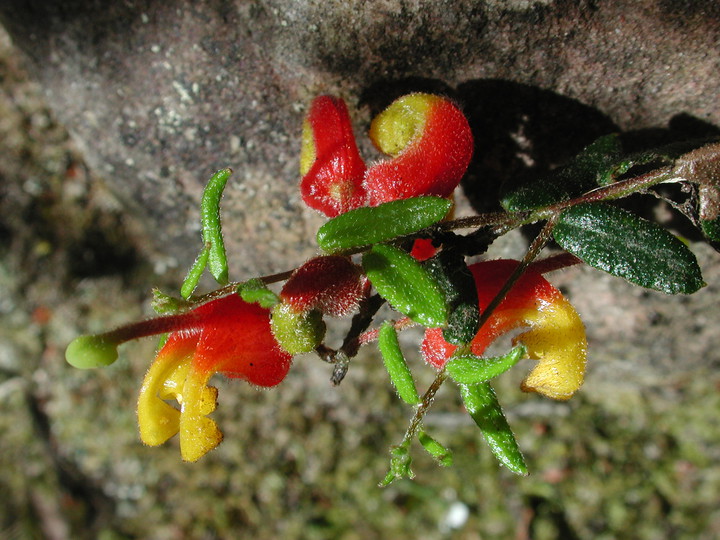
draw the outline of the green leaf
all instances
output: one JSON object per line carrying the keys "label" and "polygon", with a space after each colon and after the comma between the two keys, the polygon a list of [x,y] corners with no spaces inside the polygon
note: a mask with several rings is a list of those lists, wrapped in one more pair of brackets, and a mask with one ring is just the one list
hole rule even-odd
{"label": "green leaf", "polygon": [[479,330],[479,311],[477,299],[477,291],[474,278],[468,267],[462,254],[451,248],[445,247],[442,251],[422,264],[430,275],[439,285],[445,295],[449,313],[447,323],[447,327],[443,329],[443,338],[451,344],[460,345],[470,342]]}
{"label": "green leaf", "polygon": [[701,230],[708,240],[716,242],[720,242],[720,217],[710,220],[700,220]]}
{"label": "green leaf", "polygon": [[425,450],[437,460],[440,465],[445,467],[452,466],[453,462],[453,457],[452,452],[422,430],[420,430],[417,435],[419,441]]}
{"label": "green leaf", "polygon": [[185,301],[190,297],[197,286],[209,259],[209,249],[206,247],[201,250],[183,282],[180,291],[181,296]]}
{"label": "green leaf", "polygon": [[509,426],[493,389],[487,382],[475,385],[460,385],[461,394],[467,410],[481,431],[491,450],[499,461],[514,473],[521,475],[528,475],[528,470],[516,440]]}
{"label": "green leaf", "polygon": [[503,373],[512,367],[521,359],[526,356],[527,352],[525,346],[520,345],[515,347],[504,356],[488,358],[481,358],[471,354],[451,358],[446,365],[446,369],[449,376],[458,383],[471,385],[485,382]]}
{"label": "green leaf", "polygon": [[386,368],[389,374],[391,381],[402,400],[411,405],[416,405],[421,402],[411,373],[400,348],[396,332],[391,322],[387,321],[381,326],[378,337],[378,345]]}
{"label": "green leaf", "polygon": [[419,231],[443,219],[452,207],[452,201],[440,197],[424,196],[388,202],[375,207],[365,207],[352,210],[330,220],[318,230],[317,241],[322,250],[328,253],[335,253],[390,240]]}
{"label": "green leaf", "polygon": [[218,283],[223,285],[228,283],[228,268],[222,232],[220,217],[220,200],[226,184],[232,173],[232,169],[226,168],[218,171],[212,176],[204,190],[201,203],[201,220],[203,241],[208,250],[208,266],[211,273]]}
{"label": "green leaf", "polygon": [[705,285],[696,258],[684,243],[658,225],[640,218],[624,210],[605,203],[590,203],[573,206],[563,212],[553,232],[555,240],[565,249],[590,265],[641,286],[670,294],[693,293]]}
{"label": "green leaf", "polygon": [[253,278],[238,285],[236,291],[246,303],[257,303],[264,308],[272,308],[280,301],[279,297],[271,290],[267,286],[261,279]]}
{"label": "green leaf", "polygon": [[413,257],[396,247],[380,243],[364,254],[362,264],[368,278],[380,295],[384,298],[398,311],[426,327],[437,327],[445,325],[447,315],[444,295],[436,282]]}
{"label": "green leaf", "polygon": [[618,164],[622,149],[619,138],[615,133],[598,138],[567,164],[552,171],[545,176],[519,185],[507,187],[500,203],[505,209],[512,212],[530,210],[543,207],[575,197],[598,186],[610,183],[623,167],[629,167],[630,163]]}

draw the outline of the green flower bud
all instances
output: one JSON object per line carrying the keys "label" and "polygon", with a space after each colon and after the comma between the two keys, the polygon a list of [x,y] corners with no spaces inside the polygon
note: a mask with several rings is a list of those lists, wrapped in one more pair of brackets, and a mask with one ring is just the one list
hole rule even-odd
{"label": "green flower bud", "polygon": [[322,313],[317,310],[311,310],[304,312],[295,311],[292,307],[284,303],[280,303],[275,306],[272,311],[271,327],[273,335],[280,345],[282,349],[291,354],[298,354],[312,351],[322,342],[325,335],[326,327],[322,317]]}
{"label": "green flower bud", "polygon": [[68,346],[65,353],[66,361],[74,367],[81,369],[86,369],[109,366],[118,359],[117,342],[111,341],[106,337],[102,335],[90,335],[88,336],[81,336],[72,341]]}

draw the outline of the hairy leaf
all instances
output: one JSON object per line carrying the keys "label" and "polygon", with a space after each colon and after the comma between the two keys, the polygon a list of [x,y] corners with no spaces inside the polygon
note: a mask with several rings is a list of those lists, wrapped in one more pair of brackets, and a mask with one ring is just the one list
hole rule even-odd
{"label": "hairy leaf", "polygon": [[180,293],[182,298],[186,300],[190,297],[197,286],[204,270],[207,265],[209,257],[209,249],[206,247],[201,250],[184,280],[181,286]]}
{"label": "hairy leaf", "polygon": [[591,203],[574,206],[564,211],[553,232],[556,241],[565,249],[592,266],[641,286],[670,294],[693,293],[705,285],[696,258],[684,243],[658,225],[640,218],[622,209],[603,203]]}
{"label": "hairy leaf", "polygon": [[602,137],[593,142],[567,164],[552,171],[544,177],[505,189],[505,193],[500,202],[507,211],[520,211],[536,209],[575,197],[595,187],[609,183],[622,166],[617,163],[621,155],[621,144],[616,134],[610,134]]}
{"label": "hairy leaf", "polygon": [[378,346],[380,351],[386,368],[389,374],[391,381],[402,400],[411,405],[416,405],[421,402],[411,373],[400,348],[396,332],[391,322],[387,321],[381,326],[378,337]]}
{"label": "hairy leaf", "polygon": [[445,467],[452,466],[453,462],[453,457],[452,452],[425,432],[421,430],[417,435],[419,441],[425,450],[437,460],[440,465]]}
{"label": "hairy leaf", "polygon": [[318,230],[317,239],[319,245],[326,253],[336,253],[389,240],[419,231],[443,219],[449,211],[452,205],[450,200],[439,197],[424,196],[388,202],[375,207],[364,207],[349,211],[327,222]]}
{"label": "hairy leaf", "polygon": [[521,345],[515,347],[505,355],[497,357],[487,358],[481,358],[471,354],[464,355],[452,358],[446,365],[447,372],[452,379],[461,384],[477,384],[485,382],[503,373],[512,367],[527,354],[527,349]]}
{"label": "hairy leaf", "polygon": [[466,409],[480,429],[482,434],[496,457],[500,462],[513,472],[520,475],[528,475],[528,470],[516,440],[511,430],[493,389],[487,382],[475,385],[460,385],[461,393]]}
{"label": "hairy leaf", "polygon": [[479,328],[479,311],[477,299],[477,291],[474,278],[467,266],[463,255],[455,250],[446,248],[424,263],[425,268],[440,286],[445,295],[449,313],[447,326],[443,331],[443,338],[450,343],[457,345],[468,343],[473,339]]}
{"label": "hairy leaf", "polygon": [[211,177],[203,193],[201,204],[201,219],[203,240],[208,250],[208,266],[211,273],[218,283],[224,286],[228,281],[228,268],[221,226],[219,204],[226,184],[232,173],[232,169],[226,168],[218,171]]}
{"label": "hairy leaf", "polygon": [[264,308],[272,308],[280,301],[279,297],[271,290],[266,285],[261,279],[253,278],[238,285],[236,291],[245,302],[258,304]]}
{"label": "hairy leaf", "polygon": [[401,249],[385,244],[379,244],[363,255],[362,264],[368,278],[381,296],[387,300],[396,310],[426,327],[439,327],[445,325],[447,312],[443,293],[438,284],[416,260]]}

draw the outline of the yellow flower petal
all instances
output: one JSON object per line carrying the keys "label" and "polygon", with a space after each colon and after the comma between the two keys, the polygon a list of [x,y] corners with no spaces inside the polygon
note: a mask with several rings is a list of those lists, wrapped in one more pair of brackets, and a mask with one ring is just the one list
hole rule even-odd
{"label": "yellow flower petal", "polygon": [[180,411],[162,400],[159,395],[167,396],[168,392],[164,388],[166,381],[176,373],[183,370],[183,366],[190,365],[192,348],[181,347],[183,348],[172,347],[162,349],[146,374],[139,395],[137,409],[140,436],[143,443],[152,446],[161,445],[178,432],[179,428]]}
{"label": "yellow flower petal", "polygon": [[531,329],[517,336],[514,341],[523,343],[527,347],[530,358],[540,360],[536,366],[524,380],[521,387],[525,391],[539,393],[558,400],[568,400],[583,384],[587,353],[587,344],[584,326],[576,311],[565,298],[558,294],[551,303],[545,305],[539,310],[531,315],[525,314],[525,322],[530,324]]}
{"label": "yellow flower petal", "polygon": [[218,445],[224,438],[215,421],[205,416],[215,409],[216,403],[217,390],[206,385],[214,372],[201,372],[191,367],[185,380],[182,395],[182,411],[180,417],[180,441],[181,455],[184,461],[194,462]]}

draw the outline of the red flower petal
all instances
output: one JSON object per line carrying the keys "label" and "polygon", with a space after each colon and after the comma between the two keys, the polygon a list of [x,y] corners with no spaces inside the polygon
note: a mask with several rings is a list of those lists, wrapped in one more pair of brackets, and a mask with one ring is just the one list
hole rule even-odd
{"label": "red flower petal", "polygon": [[280,294],[281,299],[296,311],[301,312],[316,309],[331,316],[343,316],[355,310],[363,294],[365,280],[360,270],[349,258],[340,256],[320,256],[312,259],[296,270],[284,286]]}
{"label": "red flower petal", "polygon": [[365,184],[369,197],[369,205],[375,206],[384,202],[424,195],[449,196],[458,185],[470,162],[473,151],[473,137],[467,120],[461,111],[451,102],[443,98],[428,94],[410,94],[397,100],[373,120],[370,132],[371,137],[377,148],[395,158],[374,165],[367,170]]}
{"label": "red flower petal", "polygon": [[302,178],[300,186],[303,200],[307,205],[331,217],[365,205],[367,198],[362,182],[366,167],[358,151],[353,134],[351,122],[345,103],[341,99],[330,96],[320,96],[314,100],[304,123],[301,157],[301,172]]}

